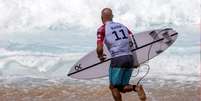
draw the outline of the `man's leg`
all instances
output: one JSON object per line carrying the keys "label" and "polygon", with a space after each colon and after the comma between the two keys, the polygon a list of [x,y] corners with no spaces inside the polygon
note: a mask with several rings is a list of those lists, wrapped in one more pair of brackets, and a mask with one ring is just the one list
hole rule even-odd
{"label": "man's leg", "polygon": [[123,90],[122,88],[122,93],[130,92],[133,91],[137,91],[135,89],[136,85],[129,85],[131,84],[124,86]]}
{"label": "man's leg", "polygon": [[146,95],[144,90],[142,86],[143,85],[137,85],[135,88],[135,89],[137,92],[140,100],[142,101],[146,101]]}
{"label": "man's leg", "polygon": [[122,90],[123,93],[134,91],[135,91],[135,85],[130,85],[129,82],[132,75],[132,73],[133,69],[131,68],[124,68],[123,71],[124,76],[123,74],[122,77],[122,85],[125,85]]}
{"label": "man's leg", "polygon": [[116,101],[122,101],[121,95],[120,92],[123,93],[134,91],[138,93],[139,99],[142,101],[146,101],[146,95],[142,86],[143,85],[128,85],[124,86],[120,91],[119,89],[112,86],[110,86],[110,90],[112,91],[112,94],[115,100]]}
{"label": "man's leg", "polygon": [[110,85],[110,89],[112,93],[113,97],[115,101],[122,101],[122,99],[120,91],[116,88],[114,86]]}
{"label": "man's leg", "polygon": [[139,98],[141,101],[145,101],[146,99],[146,95],[142,86],[143,85],[128,85],[124,86],[124,88],[122,89],[122,93],[124,93],[134,91],[138,93]]}
{"label": "man's leg", "polygon": [[145,101],[146,100],[146,96],[143,88],[142,85],[129,85],[129,82],[132,75],[132,71],[134,70],[127,68],[126,67],[123,71],[124,73],[123,74],[125,75],[122,75],[122,82],[123,80],[122,85],[125,85],[122,90],[123,93],[134,91],[137,92],[139,97],[141,101]]}

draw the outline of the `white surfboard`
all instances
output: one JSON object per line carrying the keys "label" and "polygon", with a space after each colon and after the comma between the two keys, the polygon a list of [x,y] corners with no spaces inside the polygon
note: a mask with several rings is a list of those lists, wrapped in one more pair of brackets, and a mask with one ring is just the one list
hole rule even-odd
{"label": "white surfboard", "polygon": [[[168,48],[168,47],[174,43],[177,37],[178,33],[171,28],[167,28],[165,29],[160,29],[148,31],[143,32],[134,34],[133,41],[130,45],[131,46],[134,59],[134,64],[141,64],[149,60],[158,55]],[[73,78],[80,79],[93,79],[108,76],[108,72],[111,58],[109,53],[106,47],[104,47],[104,53],[106,54],[107,58],[104,62],[100,62],[100,61],[97,57],[97,55],[96,50],[93,51],[89,53],[78,61],[76,64],[74,64],[67,75]]]}

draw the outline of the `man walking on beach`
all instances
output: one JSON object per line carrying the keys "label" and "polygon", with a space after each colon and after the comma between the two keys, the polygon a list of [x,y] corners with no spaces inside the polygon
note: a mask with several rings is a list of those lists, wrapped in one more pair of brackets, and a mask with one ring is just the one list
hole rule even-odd
{"label": "man walking on beach", "polygon": [[146,96],[143,88],[142,85],[131,85],[129,84],[130,78],[132,74],[133,68],[138,68],[135,66],[133,66],[133,57],[131,51],[130,52],[129,40],[131,40],[132,33],[130,32],[128,28],[123,25],[119,23],[115,22],[112,21],[113,17],[112,10],[109,8],[104,8],[101,13],[101,17],[103,24],[98,30],[97,35],[97,49],[96,49],[98,57],[101,60],[99,61],[104,61],[105,57],[104,58],[103,48],[103,44],[104,42],[109,51],[111,55],[111,62],[109,70],[109,75],[110,85],[109,87],[112,93],[113,97],[115,101],[122,101],[121,93],[124,93],[133,91],[137,92],[139,97],[141,101],[145,101],[146,100]]}

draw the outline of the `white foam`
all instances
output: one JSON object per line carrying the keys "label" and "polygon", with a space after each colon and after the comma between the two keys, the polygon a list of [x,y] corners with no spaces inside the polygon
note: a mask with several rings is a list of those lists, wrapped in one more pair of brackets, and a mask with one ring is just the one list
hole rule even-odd
{"label": "white foam", "polygon": [[[199,0],[126,0],[128,1],[104,0],[97,1],[89,0],[67,0],[56,0],[58,1],[50,0],[0,0],[0,13],[4,15],[0,17],[0,57],[0,76],[19,75],[37,75],[44,76],[46,74],[54,77],[58,75],[66,76],[69,68],[82,56],[89,52],[93,48],[95,47],[95,35],[97,27],[101,24],[100,15],[101,8],[110,7],[114,10],[114,20],[121,22],[128,26],[131,30],[138,31],[148,30],[148,28],[153,29],[154,25],[173,27],[176,25],[196,24],[200,23],[200,6],[201,4]],[[156,74],[158,73],[166,75],[171,74],[185,74],[190,75],[195,74],[199,74],[200,69],[200,60],[198,55],[201,49],[195,45],[200,45],[199,41],[200,35],[198,28],[193,25],[193,26],[182,27],[178,28],[179,34],[178,40],[175,43],[176,45],[169,49],[169,53],[175,53],[173,54],[162,54],[151,61],[151,69],[150,73]],[[53,49],[57,49],[62,50],[62,54],[54,54]],[[36,47],[39,50],[33,51]],[[82,48],[88,51],[83,52]],[[66,53],[72,49],[71,53]],[[60,31],[60,29],[65,29],[64,31]],[[72,51],[76,51],[76,53],[72,53]],[[45,50],[51,51],[49,53]],[[45,51],[41,52],[44,48]],[[82,43],[79,41],[82,40]],[[188,54],[186,54],[188,50]]]}
{"label": "white foam", "polygon": [[49,0],[18,0],[0,0],[0,13],[4,15],[0,17],[0,31],[2,35],[4,31],[9,32],[22,31],[26,30],[27,31],[31,29],[41,29],[55,27],[53,26],[58,26],[66,28],[74,26],[80,26],[84,28],[95,28],[101,23],[100,18],[100,12],[102,8],[107,7],[111,7],[114,11],[115,19],[122,22],[131,27],[138,26],[144,26],[149,25],[155,23],[155,24],[162,23],[171,23],[179,25],[186,23],[199,23],[200,17],[200,1],[198,0],[149,0],[150,1],[144,0],[139,1],[137,0],[129,0],[125,1],[107,0],[96,1],[88,0],[82,1],[84,0],[68,0],[68,3],[64,0],[59,0],[55,1]]}
{"label": "white foam", "polygon": [[[3,49],[0,49],[1,54],[2,53],[0,57],[0,67],[1,75],[25,75],[30,74],[37,75],[37,73],[42,74],[46,74],[51,73],[49,74],[56,72],[61,69],[63,70],[63,73],[66,72],[67,68],[72,65],[73,62],[71,61],[75,61],[80,58],[83,54],[81,53],[68,53],[60,55],[53,54],[49,53],[43,53],[35,52],[37,53],[30,52],[18,51],[14,51],[14,52]],[[60,75],[66,75],[61,73]]]}
{"label": "white foam", "polygon": [[200,59],[199,55],[195,54],[191,54],[189,57],[188,53],[186,56],[185,54],[181,55],[171,55],[167,53],[168,54],[163,54],[149,61],[151,68],[151,73],[155,74],[159,73],[165,76],[166,75],[170,74],[185,75],[200,75]]}

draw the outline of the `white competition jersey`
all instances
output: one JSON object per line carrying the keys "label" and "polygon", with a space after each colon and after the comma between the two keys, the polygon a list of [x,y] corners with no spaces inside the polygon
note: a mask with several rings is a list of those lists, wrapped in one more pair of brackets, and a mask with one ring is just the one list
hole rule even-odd
{"label": "white competition jersey", "polygon": [[112,57],[112,58],[125,55],[132,55],[131,50],[129,44],[129,40],[131,40],[131,37],[130,39],[128,28],[123,25],[122,24],[110,21],[108,21],[107,23],[106,21],[105,28],[105,44],[107,47]]}

